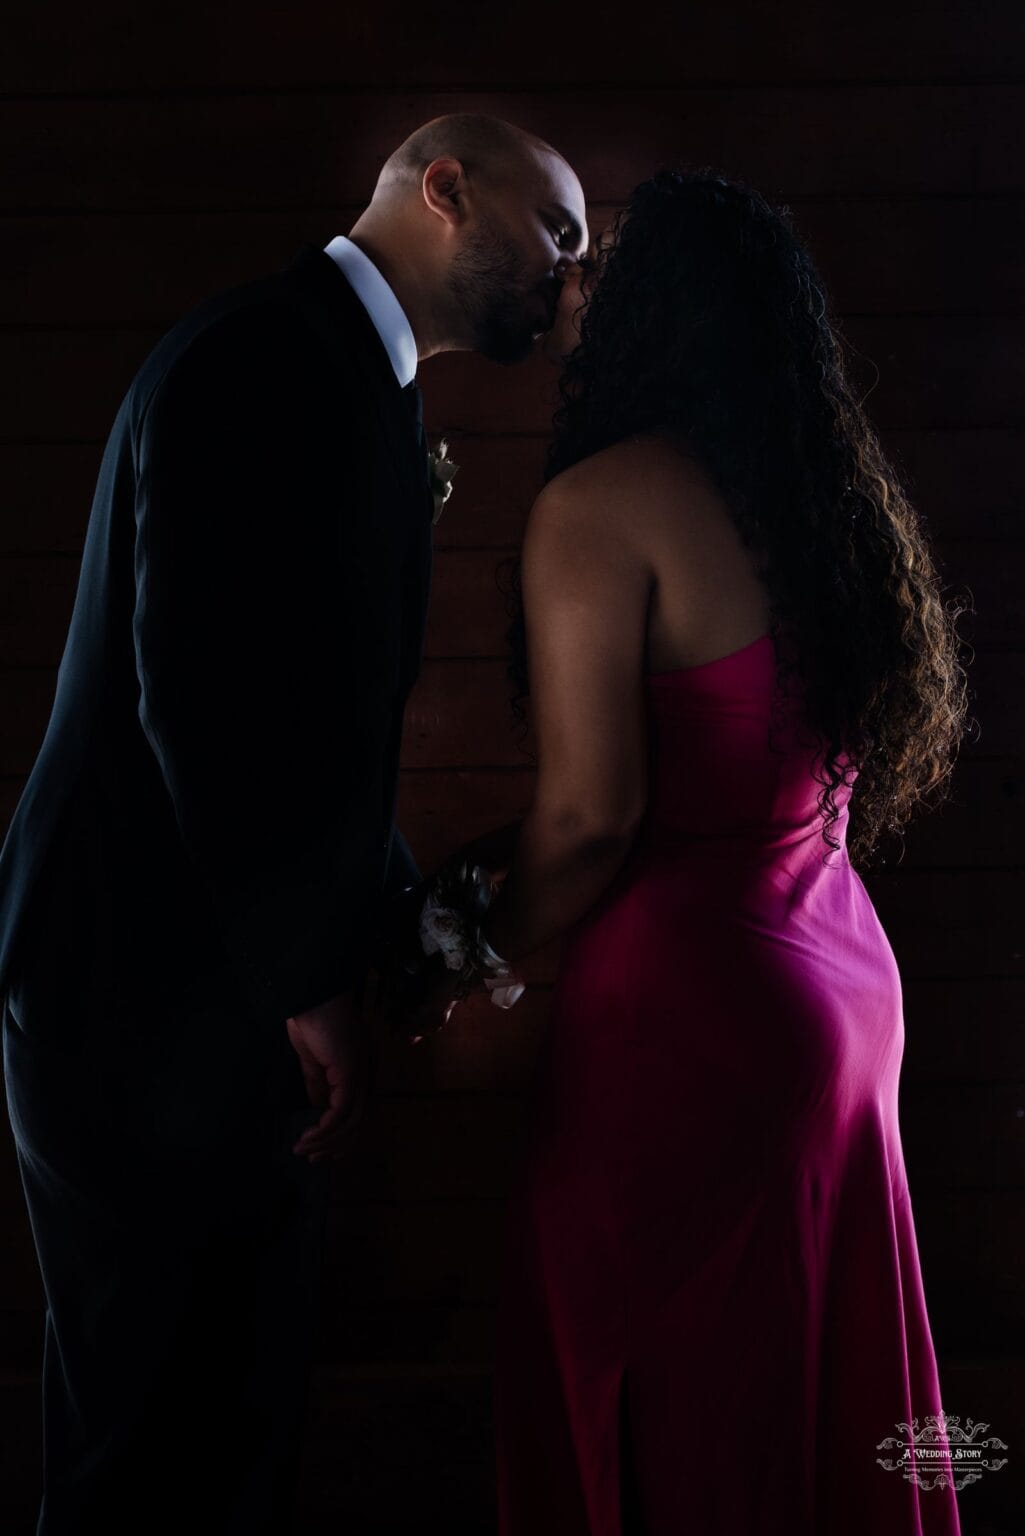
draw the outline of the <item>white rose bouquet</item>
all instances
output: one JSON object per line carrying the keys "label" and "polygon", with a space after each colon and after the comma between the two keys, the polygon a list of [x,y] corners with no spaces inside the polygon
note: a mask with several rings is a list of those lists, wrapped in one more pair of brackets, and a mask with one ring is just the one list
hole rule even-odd
{"label": "white rose bouquet", "polygon": [[[406,908],[404,942],[393,946],[389,969],[392,993],[400,1018],[403,1008],[414,1009],[420,994],[437,978],[437,958],[451,974],[454,994],[445,1019],[457,1001],[483,986],[496,1006],[506,1009],[514,1005],[526,987],[511,965],[495,953],[480,930],[482,920],[499,884],[484,866],[463,859],[448,861],[429,879],[403,893],[402,900]],[[417,936],[414,941],[408,931],[414,923]],[[413,1035],[414,1042],[424,1037]]]}

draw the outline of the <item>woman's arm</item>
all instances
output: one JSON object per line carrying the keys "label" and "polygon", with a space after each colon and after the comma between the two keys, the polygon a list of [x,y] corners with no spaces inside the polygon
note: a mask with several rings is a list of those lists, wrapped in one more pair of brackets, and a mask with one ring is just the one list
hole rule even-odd
{"label": "woman's arm", "polygon": [[611,832],[603,839],[586,840],[575,827],[562,827],[528,816],[524,821],[507,878],[481,924],[484,938],[503,959],[514,961],[561,935],[575,920],[584,914],[609,884],[630,850],[634,835]]}
{"label": "woman's arm", "polygon": [[557,937],[589,909],[622,865],[635,839],[647,797],[647,729],[643,684],[647,613],[655,575],[639,547],[628,504],[633,481],[616,447],[580,462],[545,486],[531,510],[523,545],[521,574],[532,713],[540,762],[533,803],[520,828],[506,879],[481,926],[486,939],[502,957],[513,961]]}

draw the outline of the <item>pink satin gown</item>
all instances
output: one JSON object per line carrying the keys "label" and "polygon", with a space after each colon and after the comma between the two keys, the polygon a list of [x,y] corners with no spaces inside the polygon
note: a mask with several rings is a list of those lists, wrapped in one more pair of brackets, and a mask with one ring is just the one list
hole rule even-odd
{"label": "pink satin gown", "polygon": [[[904,1042],[901,981],[889,941],[845,847],[850,789],[837,790],[836,852],[823,842],[810,753],[791,731],[780,754],[767,738],[776,662],[767,636],[706,665],[647,677],[651,737],[649,814],[629,858],[603,896],[566,936],[548,1031],[536,1067],[523,1155],[508,1211],[499,1297],[495,1397],[499,1536],[960,1536],[949,1462],[916,1464],[923,1483],[878,1463],[902,1454],[878,1443],[943,1410],[898,1124],[898,1085]],[[801,727],[801,710],[791,702],[783,719]]]}

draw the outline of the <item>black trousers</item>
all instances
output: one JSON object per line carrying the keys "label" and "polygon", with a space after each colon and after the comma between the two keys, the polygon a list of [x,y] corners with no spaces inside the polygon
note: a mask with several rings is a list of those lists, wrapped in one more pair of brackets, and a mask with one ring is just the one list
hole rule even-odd
{"label": "black trousers", "polygon": [[293,1507],[318,1321],[328,1162],[313,1164],[290,1151],[300,1129],[316,1120],[283,1020],[253,1017],[225,985],[212,981],[171,1003],[155,992],[134,1005],[99,1010],[82,978],[52,971],[42,955],[14,976],[3,1010],[3,1048],[9,1113],[46,1300],[43,1376],[43,1496],[36,1536],[112,1536],[213,1531],[249,1536],[294,1531]]}

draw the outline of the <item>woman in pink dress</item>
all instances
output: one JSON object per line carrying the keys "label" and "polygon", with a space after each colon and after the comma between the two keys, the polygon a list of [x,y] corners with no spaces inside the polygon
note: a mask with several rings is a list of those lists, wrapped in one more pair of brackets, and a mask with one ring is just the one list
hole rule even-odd
{"label": "woman in pink dress", "polygon": [[898,1124],[898,1086],[904,1040],[900,976],[890,944],[857,869],[948,776],[964,725],[966,691],[952,612],[942,600],[925,536],[849,384],[821,282],[787,215],[746,186],[711,174],[663,170],[641,185],[594,256],[566,282],[547,354],[565,364],[545,487],[531,510],[517,580],[513,671],[530,700],[539,758],[535,797],[507,859],[492,838],[490,857],[508,870],[481,932],[510,963],[561,936],[561,963],[504,1241],[495,1386],[499,1536],[958,1536],[950,1463],[879,1446],[943,1413]]}

